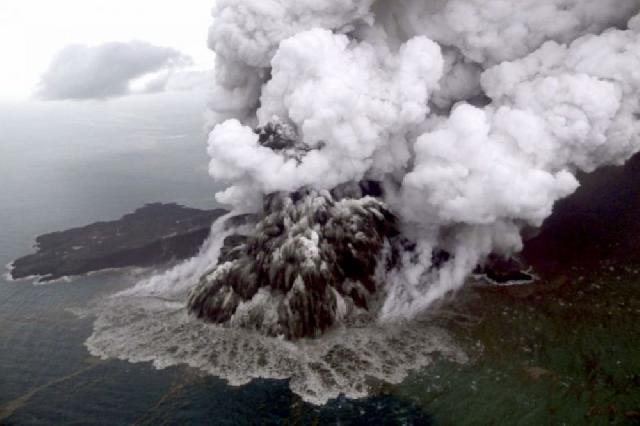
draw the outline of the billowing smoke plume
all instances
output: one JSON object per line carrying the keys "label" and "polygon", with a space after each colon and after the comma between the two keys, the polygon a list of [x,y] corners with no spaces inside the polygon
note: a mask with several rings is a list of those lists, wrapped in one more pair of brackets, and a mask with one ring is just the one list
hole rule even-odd
{"label": "billowing smoke plume", "polygon": [[[219,0],[210,34],[210,46],[217,54],[216,87],[211,106],[218,123],[209,137],[210,175],[231,185],[217,198],[240,209],[260,210],[258,202],[268,193],[304,189],[329,190],[347,182],[373,180],[384,183],[384,202],[400,219],[402,232],[416,244],[401,254],[400,266],[388,272],[384,285],[385,301],[380,315],[385,318],[413,316],[448,291],[459,287],[469,273],[489,254],[511,255],[522,248],[520,233],[523,227],[538,226],[551,214],[554,203],[577,189],[576,171],[591,171],[606,164],[620,164],[640,149],[640,21],[638,0],[377,0],[274,0],[267,2],[248,0]],[[281,121],[294,128],[305,150],[295,157],[263,145],[253,128]],[[432,263],[437,249],[451,255],[435,269]]]}
{"label": "billowing smoke plume", "polygon": [[[290,387],[308,401],[323,402],[340,394],[366,396],[371,376],[391,383],[402,380],[409,370],[429,365],[435,353],[461,363],[465,358],[443,333],[416,315],[447,293],[460,287],[468,275],[488,258],[508,257],[522,249],[521,231],[541,224],[551,213],[555,202],[577,190],[576,172],[622,163],[640,148],[640,0],[218,0],[209,45],[217,53],[215,86],[211,104],[215,125],[209,137],[210,175],[230,185],[217,198],[234,206],[236,212],[214,224],[211,237],[198,256],[115,297],[99,308],[93,334],[86,344],[94,355],[154,362],[159,368],[183,362],[240,385],[255,377],[290,379]],[[314,337],[331,328],[322,338],[285,342],[267,336]],[[413,317],[410,327],[402,321],[374,321]]]}

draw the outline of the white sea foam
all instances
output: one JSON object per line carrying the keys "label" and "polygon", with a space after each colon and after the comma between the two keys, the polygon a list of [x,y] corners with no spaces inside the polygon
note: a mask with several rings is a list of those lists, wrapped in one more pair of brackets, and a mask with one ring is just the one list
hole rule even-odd
{"label": "white sea foam", "polygon": [[5,272],[3,275],[4,279],[8,282],[15,282],[16,280],[12,277],[12,272],[14,268],[14,262],[12,261],[5,265]]}
{"label": "white sea foam", "polygon": [[319,339],[307,339],[294,342],[264,336],[255,332],[208,324],[189,315],[186,308],[186,298],[190,288],[203,272],[203,268],[215,264],[223,241],[229,231],[224,231],[222,218],[213,226],[212,237],[205,245],[200,256],[177,266],[164,274],[145,280],[131,288],[110,297],[91,309],[76,311],[85,318],[90,313],[96,316],[93,333],[85,344],[93,355],[103,358],[114,358],[137,362],[152,362],[157,369],[184,364],[225,379],[233,386],[244,385],[256,378],[289,379],[291,390],[308,402],[322,404],[341,394],[354,398],[368,396],[370,378],[395,384],[403,380],[411,370],[423,368],[431,364],[436,356],[459,362],[466,362],[466,355],[453,342],[444,331],[425,322],[414,320],[410,326],[401,322],[382,324],[370,320],[367,325],[337,327]]}
{"label": "white sea foam", "polygon": [[290,342],[241,329],[225,328],[200,321],[187,314],[184,300],[170,300],[159,298],[122,295],[111,299],[98,309],[93,335],[86,341],[86,346],[93,355],[103,358],[114,358],[137,362],[152,362],[157,369],[184,364],[225,379],[233,386],[245,385],[255,378],[290,379],[290,389],[306,401],[316,404],[323,404],[341,394],[354,398],[368,396],[370,378],[392,383],[400,383],[410,371],[430,366],[436,356],[459,362],[466,362],[466,356],[441,329],[415,320],[412,324],[396,323],[355,328],[345,327],[337,328],[318,339]]}

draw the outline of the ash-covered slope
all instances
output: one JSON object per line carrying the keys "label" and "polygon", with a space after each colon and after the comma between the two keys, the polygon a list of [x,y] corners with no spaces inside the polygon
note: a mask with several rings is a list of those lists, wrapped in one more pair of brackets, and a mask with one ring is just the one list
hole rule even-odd
{"label": "ash-covered slope", "polygon": [[265,197],[263,215],[255,227],[246,235],[228,237],[217,267],[202,277],[199,284],[192,290],[189,300],[189,310],[197,316],[212,322],[258,330],[270,336],[284,336],[289,339],[318,335],[338,321],[360,310],[367,310],[377,290],[376,271],[379,267],[385,268],[384,247],[390,255],[389,240],[397,235],[396,218],[381,201],[367,194],[380,192],[379,185],[373,182],[364,182],[360,184],[344,185],[331,191],[304,189],[291,193],[274,193]]}
{"label": "ash-covered slope", "polygon": [[42,281],[49,281],[68,276],[73,276],[106,269],[133,266],[148,266],[162,263],[172,260],[179,260],[194,256],[207,237],[212,223],[227,212],[221,209],[209,210],[198,210],[174,204],[153,203],[145,206],[115,221],[99,222],[83,227],[41,235],[36,238],[37,252],[15,260],[11,266],[11,276],[15,279],[36,276]]}

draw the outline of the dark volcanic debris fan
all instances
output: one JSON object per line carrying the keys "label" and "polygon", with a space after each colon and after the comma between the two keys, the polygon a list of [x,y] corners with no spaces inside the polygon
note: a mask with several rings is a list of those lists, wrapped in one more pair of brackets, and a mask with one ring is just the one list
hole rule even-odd
{"label": "dark volcanic debris fan", "polygon": [[373,193],[380,190],[374,182],[341,186],[331,191],[304,189],[291,193],[274,193],[265,197],[263,217],[249,235],[227,238],[227,248],[223,250],[217,267],[204,275],[190,296],[189,307],[192,313],[209,321],[254,329],[273,336],[284,336],[289,339],[318,335],[354,310],[367,309],[377,286],[375,274],[378,266],[383,267],[382,259],[389,239],[397,235],[396,219],[383,202],[367,194],[373,187]]}

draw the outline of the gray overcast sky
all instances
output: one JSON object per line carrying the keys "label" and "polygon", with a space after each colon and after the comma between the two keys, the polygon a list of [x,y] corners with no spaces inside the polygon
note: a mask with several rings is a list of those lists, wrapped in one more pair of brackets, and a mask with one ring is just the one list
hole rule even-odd
{"label": "gray overcast sky", "polygon": [[138,40],[161,46],[172,47],[192,57],[196,65],[203,68],[212,67],[215,55],[206,48],[207,32],[214,0],[0,0],[0,51],[3,57],[0,69],[0,99],[26,99],[34,92],[39,81],[55,54],[69,44],[82,44],[95,45],[108,42]]}

